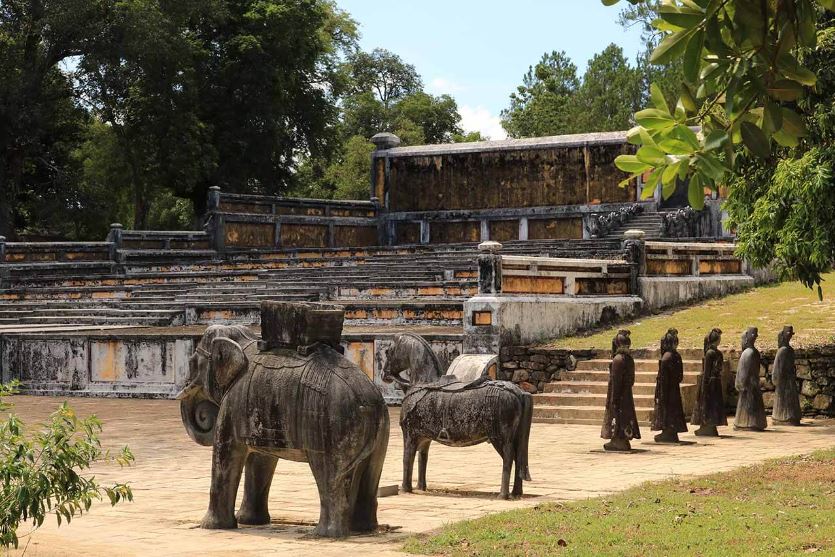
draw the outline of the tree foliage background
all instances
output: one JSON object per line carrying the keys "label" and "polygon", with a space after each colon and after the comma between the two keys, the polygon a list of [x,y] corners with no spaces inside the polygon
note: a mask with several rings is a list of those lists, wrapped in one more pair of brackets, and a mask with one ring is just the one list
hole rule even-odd
{"label": "tree foliage background", "polygon": [[4,0],[0,6],[0,188],[0,234],[10,238],[102,239],[110,222],[120,221],[133,228],[192,228],[204,210],[207,188],[219,185],[224,191],[368,198],[367,167],[371,136],[380,131],[394,131],[408,144],[462,139],[457,106],[453,98],[426,94],[415,68],[386,50],[359,51],[357,24],[331,0],[181,0]]}

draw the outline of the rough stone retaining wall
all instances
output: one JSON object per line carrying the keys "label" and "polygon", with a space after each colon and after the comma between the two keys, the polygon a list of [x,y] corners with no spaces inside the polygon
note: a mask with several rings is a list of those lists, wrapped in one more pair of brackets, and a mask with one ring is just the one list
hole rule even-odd
{"label": "rough stone retaining wall", "polygon": [[572,357],[577,360],[594,358],[594,350],[572,350],[530,347],[526,346],[509,346],[501,348],[499,378],[519,384],[522,389],[533,394],[543,392],[546,384],[553,381],[560,381],[561,373],[573,368]]}

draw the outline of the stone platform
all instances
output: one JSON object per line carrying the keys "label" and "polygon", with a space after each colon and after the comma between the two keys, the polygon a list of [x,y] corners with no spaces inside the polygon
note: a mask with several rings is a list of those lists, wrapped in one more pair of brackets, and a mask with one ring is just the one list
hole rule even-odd
{"label": "stone platform", "polygon": [[[102,482],[127,481],[133,486],[135,501],[112,508],[105,502],[95,504],[90,513],[58,528],[52,517],[31,538],[21,537],[21,549],[11,555],[43,556],[144,555],[210,556],[217,555],[283,555],[324,557],[342,555],[397,555],[405,537],[440,527],[447,523],[482,516],[489,513],[532,506],[544,502],[582,499],[603,495],[647,481],[706,474],[731,469],[771,458],[835,446],[835,422],[804,420],[808,425],[800,428],[778,427],[762,433],[738,432],[722,427],[723,439],[695,438],[690,432],[681,439],[698,443],[690,446],[659,446],[649,441],[651,432],[642,430],[645,439],[633,445],[647,451],[631,454],[605,454],[600,451],[599,426],[533,424],[530,442],[530,468],[534,481],[525,485],[526,498],[520,501],[497,501],[501,467],[499,456],[487,444],[455,449],[432,445],[428,471],[429,492],[380,498],[379,520],[390,527],[380,534],[339,541],[317,540],[309,537],[319,513],[316,486],[306,464],[279,461],[270,497],[273,523],[266,527],[247,527],[234,531],[209,531],[196,528],[207,506],[211,450],[190,442],[181,423],[177,402],[166,400],[104,400],[72,399],[70,404],[82,415],[95,414],[104,421],[104,446],[116,449],[128,443],[137,458],[132,468],[96,467],[93,471]],[[402,445],[397,410],[392,408],[392,430],[381,486],[398,485],[401,477]],[[43,419],[61,403],[57,398],[21,397],[8,399],[15,403],[14,412],[29,425]]]}
{"label": "stone platform", "polygon": [[[151,398],[171,398],[187,383],[189,358],[207,325],[163,327],[69,326],[18,326],[0,327],[0,378],[4,383],[14,378],[21,381],[27,394],[60,396],[68,393],[82,397]],[[343,330],[342,345],[348,358],[359,366],[378,386],[388,402],[399,402],[403,392],[381,379],[386,349],[396,333],[408,332],[420,335],[429,341],[445,368],[462,352],[463,333],[459,327],[423,325],[348,325]],[[254,333],[260,334],[259,326],[250,326]]]}

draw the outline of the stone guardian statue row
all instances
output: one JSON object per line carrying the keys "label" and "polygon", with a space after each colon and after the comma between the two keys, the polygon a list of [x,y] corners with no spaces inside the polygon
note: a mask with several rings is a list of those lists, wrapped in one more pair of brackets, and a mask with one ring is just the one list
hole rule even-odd
{"label": "stone guardian statue row", "polygon": [[[609,451],[631,451],[631,439],[641,439],[632,390],[635,380],[635,364],[630,351],[631,344],[630,331],[621,329],[613,339],[608,390],[601,437],[608,440],[603,447]],[[688,431],[680,387],[684,374],[683,360],[677,349],[679,341],[677,329],[669,329],[661,341],[661,355],[656,381],[651,431],[661,431],[653,440],[657,443],[680,443],[678,434]],[[728,426],[722,384],[723,354],[718,348],[723,331],[715,327],[704,338],[703,370],[698,379],[696,397],[690,424],[700,427],[693,432],[698,436],[719,436],[718,426]],[[735,386],[739,394],[733,429],[760,431],[767,429],[766,413],[760,383],[761,356],[755,345],[758,335],[757,327],[750,327],[743,333]],[[797,381],[794,350],[789,343],[795,332],[791,326],[785,326],[778,336],[778,349],[773,366],[772,378],[775,388],[773,423],[800,426],[801,413]]]}

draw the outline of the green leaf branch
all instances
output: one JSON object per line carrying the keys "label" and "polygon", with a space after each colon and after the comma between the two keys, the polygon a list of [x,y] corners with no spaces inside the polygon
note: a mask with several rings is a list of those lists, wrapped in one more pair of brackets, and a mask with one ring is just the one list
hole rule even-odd
{"label": "green leaf branch", "polygon": [[[797,110],[797,104],[817,82],[815,73],[802,65],[802,53],[815,47],[817,39],[816,23],[823,9],[835,10],[835,0],[787,0],[779,2],[762,2],[758,0],[664,0],[652,25],[665,35],[652,54],[651,61],[656,64],[667,64],[678,58],[683,58],[684,78],[676,105],[671,110],[656,84],[651,87],[651,106],[635,114],[635,127],[629,131],[628,140],[638,147],[636,154],[617,157],[616,166],[630,175],[621,184],[627,183],[639,176],[646,176],[645,197],[650,197],[659,185],[665,198],[673,194],[677,182],[689,178],[689,201],[696,210],[703,208],[705,188],[716,189],[729,181],[734,172],[737,147],[760,159],[771,158],[774,144],[784,147],[797,147],[808,134],[804,120]],[[619,0],[602,0],[604,5],[615,5]],[[643,0],[628,0],[634,5]]]}

